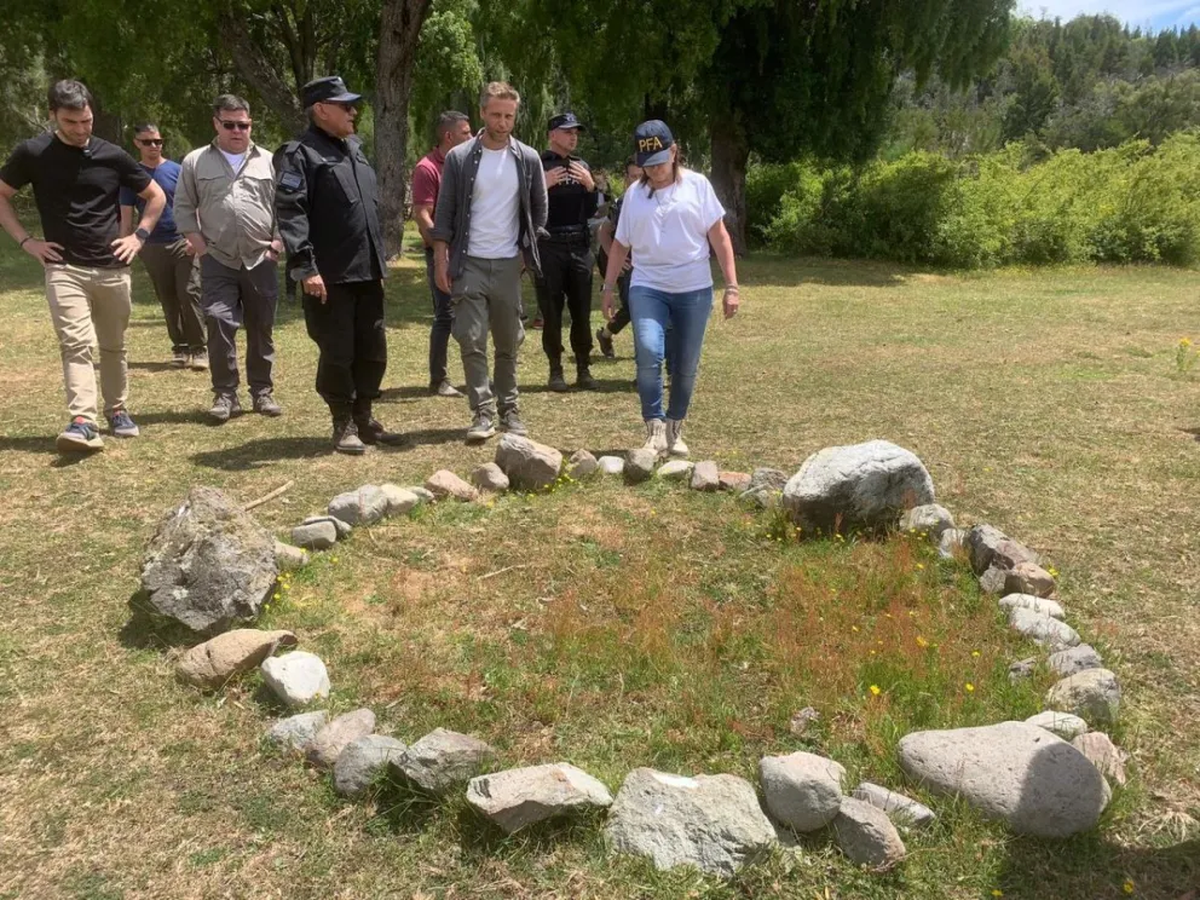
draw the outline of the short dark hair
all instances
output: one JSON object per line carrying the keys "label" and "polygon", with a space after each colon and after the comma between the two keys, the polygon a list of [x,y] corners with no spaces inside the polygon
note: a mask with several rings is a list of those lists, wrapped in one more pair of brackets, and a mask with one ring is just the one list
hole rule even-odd
{"label": "short dark hair", "polygon": [[220,112],[225,111],[231,112],[244,111],[249,115],[250,111],[250,107],[247,101],[239,96],[231,94],[222,94],[213,101],[213,107],[214,115],[219,115]]}
{"label": "short dark hair", "polygon": [[151,122],[143,122],[134,125],[132,129],[135,135],[142,134],[151,131],[158,131],[160,130],[157,125]]}
{"label": "short dark hair", "polygon": [[446,110],[439,114],[435,124],[435,139],[439,144],[443,136],[446,132],[451,130],[458,122],[465,121],[469,122],[469,117],[464,113],[454,110]]}
{"label": "short dark hair", "polygon": [[93,99],[91,93],[83,83],[76,80],[64,79],[53,84],[48,90],[48,105],[51,112],[61,109],[80,110],[93,107]]}
{"label": "short dark hair", "polygon": [[631,155],[626,158],[624,165],[624,169],[627,171],[630,167],[635,167],[640,168],[636,160],[636,155]]}

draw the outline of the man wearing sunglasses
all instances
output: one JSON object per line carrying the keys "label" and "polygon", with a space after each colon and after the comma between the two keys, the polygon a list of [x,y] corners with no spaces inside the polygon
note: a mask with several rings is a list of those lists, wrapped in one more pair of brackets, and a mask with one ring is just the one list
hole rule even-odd
{"label": "man wearing sunglasses", "polygon": [[[203,314],[200,304],[200,278],[198,261],[191,253],[188,243],[177,230],[171,209],[181,166],[163,155],[164,141],[156,124],[144,123],[134,126],[134,142],[140,155],[140,166],[165,193],[168,205],[147,239],[140,256],[163,310],[173,354],[172,365],[178,368],[188,366],[197,370],[208,370],[207,343]],[[131,188],[123,187],[120,193],[121,235],[134,234],[134,209],[141,218],[147,205]]]}
{"label": "man wearing sunglasses", "polygon": [[403,436],[389,432],[373,417],[373,401],[378,398],[387,360],[382,277],[386,275],[385,255],[378,215],[377,178],[354,131],[360,95],[349,92],[341,77],[327,76],[305,84],[301,96],[312,125],[301,135],[280,148],[276,200],[279,228],[288,252],[288,270],[302,284],[306,329],[319,349],[316,389],[331,409],[334,451],[356,455],[364,453],[367,445],[401,443]]}
{"label": "man wearing sunglasses", "polygon": [[271,154],[254,144],[251,137],[252,122],[247,101],[234,95],[223,95],[214,100],[214,142],[190,152],[183,160],[175,195],[174,217],[193,254],[200,257],[202,301],[207,323],[208,351],[214,397],[209,416],[220,424],[242,411],[237,394],[239,379],[235,337],[239,326],[246,325],[246,370],[254,411],[273,418],[283,412],[273,396],[272,370],[274,359],[273,329],[278,293],[278,259],[283,247],[275,220],[275,173]]}

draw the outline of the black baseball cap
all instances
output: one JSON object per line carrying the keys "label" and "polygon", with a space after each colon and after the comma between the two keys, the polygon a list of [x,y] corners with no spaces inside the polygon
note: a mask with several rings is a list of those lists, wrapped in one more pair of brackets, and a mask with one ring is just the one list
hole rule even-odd
{"label": "black baseball cap", "polygon": [[648,120],[638,125],[634,132],[636,165],[643,167],[667,163],[670,159],[670,147],[674,145],[673,135],[667,125],[660,120]]}
{"label": "black baseball cap", "polygon": [[355,103],[361,99],[361,95],[349,92],[341,76],[326,76],[309,82],[303,86],[301,93],[303,106],[307,108],[319,102]]}
{"label": "black baseball cap", "polygon": [[586,128],[579,121],[573,112],[566,112],[555,116],[550,119],[548,125],[548,131],[558,130],[557,129],[586,131]]}

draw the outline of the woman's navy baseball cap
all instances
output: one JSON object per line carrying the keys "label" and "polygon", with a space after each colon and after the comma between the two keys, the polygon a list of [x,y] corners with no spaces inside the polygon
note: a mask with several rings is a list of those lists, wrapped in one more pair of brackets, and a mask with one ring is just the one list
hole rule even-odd
{"label": "woman's navy baseball cap", "polygon": [[657,165],[670,161],[670,149],[674,142],[672,134],[667,125],[660,120],[649,120],[638,125],[635,131],[635,155],[638,166],[643,167]]}

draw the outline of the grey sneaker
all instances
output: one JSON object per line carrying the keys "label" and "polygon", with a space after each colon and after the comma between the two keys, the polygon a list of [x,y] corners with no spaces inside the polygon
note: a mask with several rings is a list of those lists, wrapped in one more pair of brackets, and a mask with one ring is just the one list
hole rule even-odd
{"label": "grey sneaker", "polygon": [[188,365],[190,358],[188,351],[184,350],[174,350],[170,364],[173,368],[183,368]]}
{"label": "grey sneaker", "polygon": [[115,437],[128,438],[139,436],[140,430],[126,410],[120,408],[108,417],[111,432]]}
{"label": "grey sneaker", "polygon": [[253,398],[253,408],[256,413],[270,417],[277,417],[282,415],[283,411],[280,405],[275,401],[271,392],[267,391]]}
{"label": "grey sneaker", "polygon": [[496,430],[492,415],[487,412],[479,412],[474,415],[473,421],[466,434],[466,442],[480,442],[486,440],[495,434]]}
{"label": "grey sneaker", "polygon": [[518,436],[528,436],[528,430],[526,426],[520,418],[517,410],[513,409],[501,413],[500,429],[506,433]]}
{"label": "grey sneaker", "polygon": [[448,379],[444,379],[439,383],[435,385],[431,385],[430,392],[434,396],[451,398],[460,397],[464,395],[452,385]]}
{"label": "grey sneaker", "polygon": [[239,415],[242,411],[236,394],[228,394],[216,393],[209,414],[216,422],[223,423],[229,420],[233,415]]}

